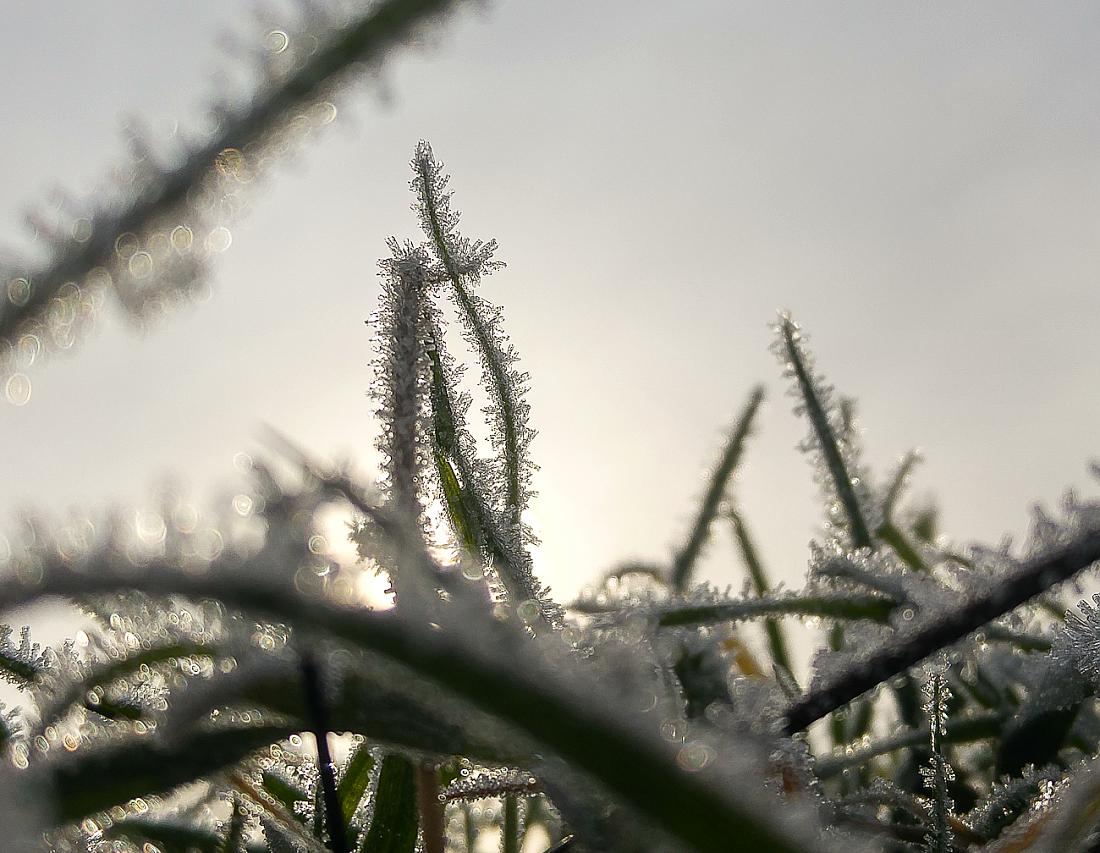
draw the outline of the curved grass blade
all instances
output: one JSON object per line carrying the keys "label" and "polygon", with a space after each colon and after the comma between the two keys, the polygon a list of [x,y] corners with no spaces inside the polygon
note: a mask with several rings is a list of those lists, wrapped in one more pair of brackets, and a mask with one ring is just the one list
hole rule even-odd
{"label": "curved grass blade", "polygon": [[147,844],[154,845],[165,853],[221,853],[221,845],[222,841],[216,833],[174,820],[134,817],[112,823],[103,833],[105,839],[127,840],[137,845]]}
{"label": "curved grass blade", "polygon": [[530,434],[525,422],[527,406],[523,399],[523,376],[514,371],[515,353],[504,348],[502,334],[497,327],[498,313],[468,290],[465,279],[479,277],[484,264],[495,247],[495,243],[485,244],[486,253],[482,265],[460,257],[462,238],[455,232],[458,216],[449,206],[450,195],[444,189],[448,179],[435,159],[430,145],[422,141],[418,146],[412,163],[424,230],[452,288],[452,292],[481,357],[490,391],[496,403],[504,474],[505,506],[509,526],[519,528],[526,501],[526,480],[530,464],[524,457]]}
{"label": "curved grass blade", "polygon": [[293,731],[281,726],[257,726],[196,732],[172,741],[148,738],[138,739],[100,750],[88,750],[52,766],[49,770],[55,795],[56,817],[59,822],[73,822],[139,796],[165,792],[238,762],[250,753],[288,737]]}
{"label": "curved grass blade", "polygon": [[11,640],[12,629],[8,624],[0,625],[0,678],[8,681],[20,689],[26,688],[40,675],[45,665],[41,650],[37,644],[30,641],[30,629],[24,625],[20,635],[20,642],[17,646]]}
{"label": "curved grass blade", "polygon": [[[480,513],[482,531],[505,560],[495,566],[515,605],[532,600],[537,606],[539,617],[550,626],[560,624],[562,611],[534,576],[528,547],[534,538],[522,519],[530,497],[530,477],[536,467],[529,458],[528,448],[536,432],[527,425],[529,406],[525,398],[529,376],[517,369],[518,355],[501,327],[501,311],[471,291],[469,285],[501,265],[491,259],[496,247],[495,241],[472,243],[457,232],[459,214],[451,208],[447,180],[428,143],[420,141],[411,164],[415,175],[412,185],[417,195],[422,227],[439,262],[439,279],[450,284],[450,290],[458,307],[464,334],[480,358],[484,380],[494,405],[486,410],[491,420],[491,440],[498,453],[496,483],[480,483],[459,468],[468,492],[485,489],[481,499],[492,511]],[[442,353],[442,337],[436,332],[435,342]]]}
{"label": "curved grass blade", "polygon": [[[102,698],[102,690],[114,682],[129,675],[143,667],[194,656],[213,656],[218,653],[212,646],[194,641],[182,641],[140,650],[119,660],[109,660],[90,668],[81,680],[74,681],[66,685],[66,689],[40,704],[38,729],[40,730],[53,723],[73,704],[80,702],[88,709],[105,716],[119,715],[134,719],[141,718],[140,709],[133,709],[133,713],[126,713],[123,707]],[[89,696],[98,693],[101,697],[98,702],[92,701]]]}

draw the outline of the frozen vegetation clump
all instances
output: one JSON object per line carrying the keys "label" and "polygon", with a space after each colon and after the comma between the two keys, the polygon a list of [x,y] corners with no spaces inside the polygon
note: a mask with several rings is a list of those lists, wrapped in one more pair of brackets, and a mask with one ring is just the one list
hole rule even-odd
{"label": "frozen vegetation clump", "polygon": [[[255,487],[223,518],[208,518],[173,495],[134,517],[91,517],[57,525],[30,517],[0,540],[0,608],[7,612],[46,597],[64,597],[86,614],[90,626],[56,649],[0,625],[0,674],[23,692],[20,707],[0,714],[0,818],[4,850],[133,853],[545,851],[1100,851],[1100,610],[1078,598],[1100,555],[1100,504],[1069,493],[1057,515],[1039,513],[1024,548],[960,548],[938,530],[935,509],[906,500],[914,453],[883,476],[863,461],[853,405],[823,378],[793,317],[779,314],[773,347],[808,435],[802,445],[824,498],[823,525],[801,590],[775,589],[751,535],[749,507],[733,487],[765,391],[753,387],[721,453],[690,529],[666,563],[621,565],[578,601],[558,602],[533,572],[527,512],[534,469],[527,381],[499,309],[478,293],[480,279],[500,269],[495,241],[463,237],[445,172],[427,142],[413,152],[411,186],[423,241],[391,240],[373,324],[380,477],[369,485],[274,436],[268,460],[250,462]],[[389,1],[360,17],[307,15],[302,22],[315,49],[264,68],[263,85],[245,106],[223,108],[215,135],[170,168],[139,162],[131,191],[73,225],[42,266],[8,271],[0,320],[0,361],[10,402],[27,404],[27,369],[43,350],[69,348],[75,327],[109,290],[129,309],[155,312],[194,286],[242,181],[330,110],[338,78],[412,32],[447,3]],[[695,581],[698,558],[718,526],[727,526],[739,553],[738,597]],[[320,519],[336,507],[347,514],[361,563],[341,566],[328,556]],[[824,629],[807,677],[793,661],[788,634],[793,619]],[[477,440],[460,352],[477,363],[489,440]],[[373,572],[388,578],[393,606],[369,608],[357,581]]]}

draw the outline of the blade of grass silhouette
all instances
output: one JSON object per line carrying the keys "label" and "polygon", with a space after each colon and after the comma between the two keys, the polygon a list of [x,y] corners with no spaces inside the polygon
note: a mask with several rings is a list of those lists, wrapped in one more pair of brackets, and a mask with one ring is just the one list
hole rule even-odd
{"label": "blade of grass silhouette", "polygon": [[319,783],[323,796],[325,821],[332,853],[349,853],[347,833],[335,778],[335,769],[329,749],[328,738],[329,731],[326,706],[320,672],[315,658],[309,653],[302,655],[300,664],[304,694],[312,731],[316,741]]}
{"label": "blade of grass silhouette", "polygon": [[751,392],[710,480],[691,529],[686,540],[672,559],[671,580],[674,591],[682,593],[690,582],[695,564],[708,538],[711,525],[717,515],[731,479],[735,472],[743,454],[745,443],[751,433],[754,420],[764,398],[763,386],[756,386]]}
{"label": "blade of grass silhouette", "polygon": [[[769,594],[771,587],[754,543],[740,513],[731,507],[728,516],[733,526],[735,537],[744,563],[747,569],[755,591],[760,598]],[[783,669],[793,679],[793,671],[781,624],[776,619],[769,617],[765,619],[765,630],[773,663]]]}
{"label": "blade of grass silhouette", "polygon": [[[415,177],[412,185],[418,197],[421,224],[464,321],[463,330],[480,357],[486,385],[493,403],[488,412],[493,430],[492,441],[499,451],[501,506],[490,511],[485,495],[476,506],[482,530],[494,555],[494,565],[515,606],[530,600],[537,605],[539,617],[546,626],[559,624],[562,609],[552,601],[530,569],[530,533],[522,520],[529,496],[527,480],[534,466],[527,457],[528,444],[535,433],[525,423],[529,407],[524,398],[527,376],[514,368],[518,357],[499,325],[500,311],[471,292],[468,284],[482,275],[482,268],[460,264],[459,251],[469,249],[486,268],[496,242],[471,245],[455,231],[459,214],[450,207],[450,193],[444,190],[448,180],[427,142],[419,142],[412,163]],[[433,381],[434,400],[444,406],[453,426],[454,411],[446,381]],[[469,475],[471,460],[456,457],[468,494],[476,495],[477,479]],[[442,336],[432,323],[433,337],[438,350],[442,350]],[[456,451],[463,452],[459,442],[455,442]]]}
{"label": "blade of grass silhouette", "polygon": [[504,815],[502,845],[502,853],[520,853],[521,840],[519,810],[519,803],[516,796],[510,794],[503,798]]}
{"label": "blade of grass silhouette", "polygon": [[862,619],[885,623],[896,606],[895,600],[880,596],[827,596],[821,595],[747,599],[696,605],[673,605],[659,611],[656,619],[660,627],[677,627],[747,619],[763,616],[790,615],[813,616],[855,620]]}
{"label": "blade of grass silhouette", "polygon": [[873,548],[872,535],[852,483],[852,476],[848,470],[818,393],[816,381],[809,368],[800,344],[800,330],[788,314],[781,314],[779,322],[779,327],[784,355],[796,381],[814,435],[828,471],[831,477],[836,494],[845,514],[852,543],[855,548]]}
{"label": "blade of grass silhouette", "polygon": [[101,812],[139,796],[166,792],[195,779],[235,764],[249,754],[288,737],[295,732],[288,726],[254,726],[227,728],[193,733],[186,739],[165,743],[162,739],[155,743],[143,739],[125,742],[106,750],[81,754],[78,761],[60,762],[50,768],[49,779],[56,798],[56,820],[60,823],[76,822],[89,815]]}

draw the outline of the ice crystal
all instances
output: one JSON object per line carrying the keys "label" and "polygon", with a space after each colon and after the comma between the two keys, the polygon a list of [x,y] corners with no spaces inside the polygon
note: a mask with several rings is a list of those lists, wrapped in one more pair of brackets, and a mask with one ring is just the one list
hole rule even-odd
{"label": "ice crystal", "polygon": [[21,629],[18,646],[11,641],[12,628],[7,625],[0,625],[0,677],[21,688],[27,687],[46,667],[48,658],[39,645],[31,640],[29,627],[25,626]]}
{"label": "ice crystal", "polygon": [[931,853],[948,853],[952,850],[954,834],[950,821],[955,804],[948,792],[948,786],[956,777],[947,756],[943,739],[947,733],[947,708],[952,694],[946,683],[942,666],[936,666],[925,685],[927,701],[924,707],[929,723],[931,756],[929,766],[921,768],[921,774],[929,795],[928,811],[930,823],[926,837],[926,849]]}
{"label": "ice crystal", "polygon": [[531,796],[538,792],[538,781],[528,772],[506,768],[485,768],[473,771],[464,768],[462,775],[447,786],[439,793],[442,801],[473,800],[489,798],[497,798],[509,795]]}

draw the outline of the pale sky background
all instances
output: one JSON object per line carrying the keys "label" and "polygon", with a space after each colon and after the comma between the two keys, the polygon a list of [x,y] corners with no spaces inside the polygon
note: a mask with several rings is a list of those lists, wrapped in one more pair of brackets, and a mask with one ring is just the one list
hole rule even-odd
{"label": "pale sky background", "polygon": [[[213,501],[242,488],[233,453],[257,449],[258,424],[270,422],[321,456],[348,454],[374,470],[367,318],[379,293],[375,265],[389,235],[416,237],[406,166],[418,138],[429,138],[450,172],[468,235],[498,238],[508,269],[484,282],[484,296],[505,306],[507,327],[530,373],[538,492],[531,517],[543,538],[538,570],[564,599],[622,558],[665,559],[685,531],[728,426],[754,383],[764,380],[770,392],[737,489],[773,576],[797,587],[822,513],[777,362],[767,349],[776,308],[787,307],[808,331],[821,368],[843,393],[858,397],[870,461],[881,475],[911,446],[926,451],[915,491],[939,497],[946,531],[966,543],[1023,533],[1033,502],[1054,503],[1069,484],[1093,491],[1085,466],[1100,450],[1100,286],[1100,6],[1094,3],[798,3],[499,0],[484,8],[466,7],[427,45],[401,52],[343,103],[337,123],[260,186],[215,272],[213,301],[180,312],[147,336],[106,321],[76,354],[33,367],[30,405],[0,407],[0,514],[150,501],[169,474],[200,500]],[[5,116],[0,141],[0,238],[21,246],[22,211],[47,200],[52,187],[92,187],[122,159],[122,118],[194,125],[233,60],[218,41],[226,31],[256,37],[248,2],[24,2],[0,2],[0,71]],[[741,585],[728,530],[721,528],[707,557],[706,578]]]}

